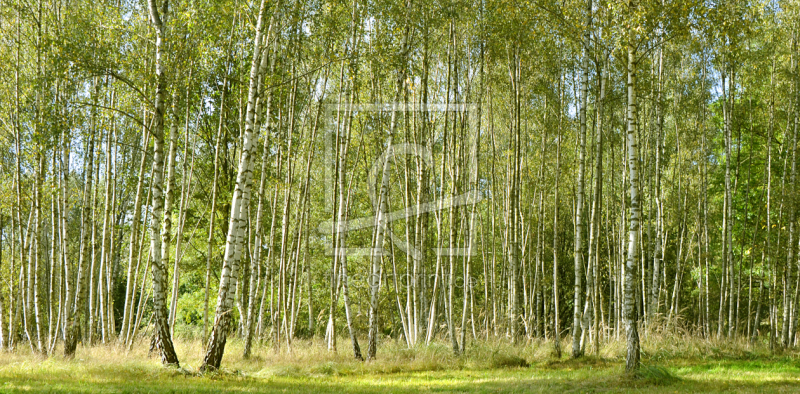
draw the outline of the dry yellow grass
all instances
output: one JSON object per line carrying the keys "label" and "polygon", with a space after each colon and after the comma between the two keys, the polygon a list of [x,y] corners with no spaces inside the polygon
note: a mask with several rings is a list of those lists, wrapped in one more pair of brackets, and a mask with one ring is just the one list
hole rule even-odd
{"label": "dry yellow grass", "polygon": [[613,340],[602,345],[598,355],[589,354],[578,360],[553,358],[552,343],[536,340],[522,342],[514,347],[505,340],[470,342],[464,356],[455,356],[447,344],[440,343],[408,349],[401,342],[386,340],[379,347],[378,360],[367,363],[354,360],[347,339],[340,340],[338,352],[329,352],[320,341],[296,340],[289,351],[285,345],[278,352],[271,346],[257,345],[250,359],[243,359],[241,342],[234,340],[227,345],[221,372],[199,375],[196,371],[203,354],[203,344],[196,340],[177,338],[176,349],[181,361],[181,369],[162,367],[156,355],[148,355],[148,341],[141,341],[130,351],[113,344],[79,348],[75,360],[65,360],[59,353],[49,358],[34,354],[26,347],[0,354],[0,392],[221,392],[416,392],[423,391],[488,392],[665,392],[754,392],[771,392],[800,391],[800,364],[796,363],[797,350],[772,355],[761,342],[755,345],[743,340],[701,340],[684,334],[646,333],[642,335],[644,371],[638,379],[623,377],[624,342]]}

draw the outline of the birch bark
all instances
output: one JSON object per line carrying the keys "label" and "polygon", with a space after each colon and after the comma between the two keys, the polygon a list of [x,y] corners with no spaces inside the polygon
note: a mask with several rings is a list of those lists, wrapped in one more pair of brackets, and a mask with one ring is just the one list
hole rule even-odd
{"label": "birch bark", "polygon": [[[636,44],[633,39],[633,32],[629,32],[627,54],[627,136],[626,140],[629,178],[630,186],[630,210],[627,253],[625,266],[623,318],[625,323],[627,351],[626,356],[626,372],[632,373],[638,370],[640,361],[640,350],[635,301],[637,261],[640,232],[639,170],[639,164],[637,140],[637,102],[636,81],[637,63]],[[628,7],[632,12],[636,7],[634,1],[628,0]]]}
{"label": "birch bark", "polygon": [[[235,293],[241,256],[241,246],[247,223],[247,216],[250,193],[254,148],[253,137],[256,101],[258,97],[259,62],[262,55],[262,48],[264,21],[267,6],[265,0],[261,0],[254,42],[253,55],[250,71],[243,143],[232,201],[225,251],[225,258],[221,274],[214,326],[210,335],[200,371],[219,369],[232,318],[231,316]],[[276,4],[275,10],[279,9],[279,4]]]}
{"label": "birch bark", "polygon": [[165,2],[160,12],[155,0],[148,0],[150,18],[156,29],[156,50],[155,54],[156,84],[154,121],[152,133],[154,138],[153,175],[151,184],[153,215],[150,225],[151,249],[150,262],[153,279],[153,293],[155,332],[155,344],[161,355],[162,363],[178,365],[179,361],[175,352],[169,327],[168,314],[166,303],[166,265],[162,258],[161,220],[164,213],[163,177],[164,167],[164,131],[166,76],[163,64],[163,48],[166,31],[162,17],[166,17],[167,10]]}

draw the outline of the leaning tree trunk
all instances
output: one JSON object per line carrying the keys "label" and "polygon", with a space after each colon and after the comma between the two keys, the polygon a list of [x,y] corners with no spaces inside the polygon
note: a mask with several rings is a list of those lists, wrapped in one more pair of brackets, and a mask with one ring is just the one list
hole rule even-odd
{"label": "leaning tree trunk", "polygon": [[247,219],[254,150],[254,123],[256,102],[258,95],[259,62],[262,55],[262,41],[263,21],[266,11],[266,0],[262,0],[260,7],[254,43],[253,56],[250,71],[248,96],[242,149],[232,201],[223,265],[220,277],[219,292],[216,309],[215,320],[208,342],[200,371],[215,370],[219,368],[231,323],[235,294],[242,248],[236,245],[241,245],[247,226]]}
{"label": "leaning tree trunk", "polygon": [[[269,146],[271,131],[270,118],[271,94],[269,94],[264,105],[259,97],[256,107],[256,113],[260,114],[262,105],[266,106],[266,114],[263,118],[266,123],[267,132],[265,138],[262,150],[262,157],[260,181],[258,195],[258,204],[256,213],[255,230],[255,239],[251,264],[249,295],[245,328],[243,358],[249,358],[251,350],[253,332],[254,314],[254,308],[257,285],[255,278],[257,278],[260,271],[262,244],[262,226],[265,189],[267,180],[267,166],[269,151]],[[268,56],[263,56],[261,63],[261,75],[258,85],[259,92],[263,94],[265,73],[264,68],[268,60]],[[258,136],[261,124],[261,116],[256,116],[254,128]]]}

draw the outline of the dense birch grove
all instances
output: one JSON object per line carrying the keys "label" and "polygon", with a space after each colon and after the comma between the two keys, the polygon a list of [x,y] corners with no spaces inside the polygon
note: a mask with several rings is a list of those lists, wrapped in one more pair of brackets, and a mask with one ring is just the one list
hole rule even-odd
{"label": "dense birch grove", "polygon": [[743,339],[774,350],[797,346],[800,293],[797,150],[800,121],[800,6],[794,1],[478,0],[143,1],[2,0],[0,16],[0,348],[71,357],[90,346],[148,347],[166,364],[180,364],[174,338],[198,339],[206,344],[201,371],[221,368],[227,340],[243,341],[245,358],[255,346],[288,352],[309,338],[365,361],[381,357],[381,342],[397,341],[411,348],[445,342],[457,356],[480,341],[506,341],[523,346],[546,346],[574,357],[596,352],[604,342],[625,341],[627,370],[635,370],[651,333],[681,331],[700,338]]}

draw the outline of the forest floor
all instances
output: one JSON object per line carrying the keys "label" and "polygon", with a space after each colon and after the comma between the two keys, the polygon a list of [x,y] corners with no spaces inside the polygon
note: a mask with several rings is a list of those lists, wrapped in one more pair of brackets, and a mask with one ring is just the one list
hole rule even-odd
{"label": "forest floor", "polygon": [[339,353],[326,352],[320,343],[294,341],[292,353],[278,353],[262,347],[247,361],[241,357],[241,344],[234,341],[227,347],[222,369],[217,373],[197,374],[197,367],[202,357],[202,346],[198,341],[180,340],[175,345],[182,363],[181,368],[161,367],[158,357],[147,355],[147,343],[142,343],[130,352],[112,345],[78,349],[76,359],[66,360],[59,354],[49,358],[31,354],[29,349],[19,349],[13,353],[0,353],[0,392],[103,393],[200,393],[233,392],[295,393],[316,392],[324,393],[515,392],[575,393],[614,392],[680,393],[685,392],[800,392],[800,359],[796,353],[770,354],[763,349],[751,348],[745,343],[715,343],[707,341],[660,337],[653,346],[644,345],[642,372],[636,377],[624,375],[623,343],[612,342],[603,346],[598,355],[588,355],[576,360],[568,359],[566,350],[560,360],[553,356],[552,343],[535,342],[515,347],[500,343],[472,343],[463,357],[455,357],[446,344],[439,344],[410,350],[391,340],[380,345],[377,362],[364,363],[352,360],[348,341],[339,341]]}

